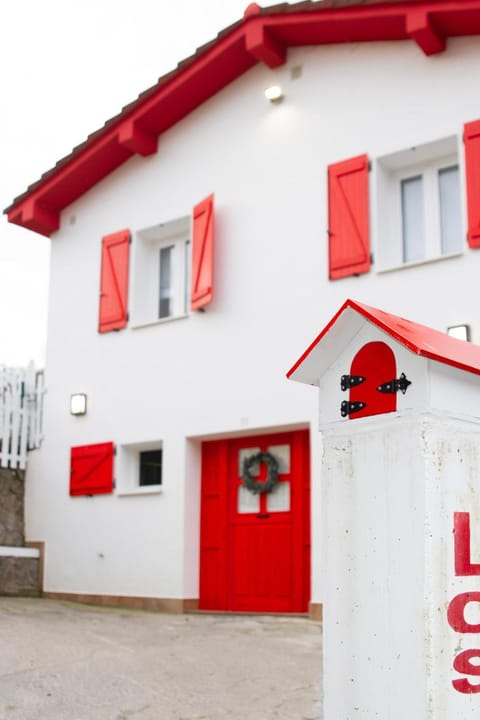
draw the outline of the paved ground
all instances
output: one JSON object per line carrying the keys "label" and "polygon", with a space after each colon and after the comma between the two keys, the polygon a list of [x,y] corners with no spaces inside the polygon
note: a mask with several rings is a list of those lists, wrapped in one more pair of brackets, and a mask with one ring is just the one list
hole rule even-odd
{"label": "paved ground", "polygon": [[241,720],[321,720],[321,629],[319,624],[300,618],[259,616],[171,615],[99,608],[45,600],[0,598],[0,720]]}

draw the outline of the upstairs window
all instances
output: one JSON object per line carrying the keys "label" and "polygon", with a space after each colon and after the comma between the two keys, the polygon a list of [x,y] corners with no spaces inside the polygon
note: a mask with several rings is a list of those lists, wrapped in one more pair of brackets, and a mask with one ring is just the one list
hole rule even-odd
{"label": "upstairs window", "polygon": [[136,233],[133,247],[133,296],[132,319],[134,325],[140,326],[186,316],[193,310],[203,310],[213,299],[214,249],[214,195],[212,194],[194,206],[191,216],[187,216],[142,230]]}
{"label": "upstairs window", "polygon": [[380,269],[425,261],[461,252],[464,246],[464,234],[458,158],[455,137],[388,156],[380,159],[377,164],[377,224],[378,228],[377,255]]}
{"label": "upstairs window", "polygon": [[140,325],[185,316],[189,310],[190,274],[190,218],[187,217],[158,225],[138,232],[135,241],[133,307],[133,324]]}

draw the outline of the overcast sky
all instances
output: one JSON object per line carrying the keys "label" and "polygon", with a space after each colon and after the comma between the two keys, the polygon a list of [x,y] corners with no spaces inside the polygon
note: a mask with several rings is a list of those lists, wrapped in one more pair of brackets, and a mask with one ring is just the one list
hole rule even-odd
{"label": "overcast sky", "polygon": [[[249,0],[6,0],[0,10],[0,74],[1,100],[0,123],[0,206],[2,211],[33,182],[112,116],[199,46],[213,38],[217,32],[243,16]],[[8,223],[3,215],[0,223],[0,365],[25,365],[32,359],[38,367],[43,367],[45,359],[49,254],[50,240]],[[278,0],[262,0],[259,4],[265,6],[276,4]]]}

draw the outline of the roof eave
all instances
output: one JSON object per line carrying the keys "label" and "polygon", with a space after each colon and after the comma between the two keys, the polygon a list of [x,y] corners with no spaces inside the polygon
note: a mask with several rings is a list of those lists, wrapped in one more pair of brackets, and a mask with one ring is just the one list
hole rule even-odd
{"label": "roof eave", "polygon": [[220,33],[217,38],[200,49],[132,103],[32,185],[4,211],[9,221],[48,236],[59,228],[61,211],[136,153],[144,157],[157,152],[158,136],[256,64],[262,62],[273,68],[285,63],[288,47],[346,42],[391,41],[413,39],[427,56],[443,51],[448,36],[480,34],[480,0],[422,0],[350,3],[300,3],[296,6],[282,5],[264,9],[253,3],[245,10],[244,18]]}

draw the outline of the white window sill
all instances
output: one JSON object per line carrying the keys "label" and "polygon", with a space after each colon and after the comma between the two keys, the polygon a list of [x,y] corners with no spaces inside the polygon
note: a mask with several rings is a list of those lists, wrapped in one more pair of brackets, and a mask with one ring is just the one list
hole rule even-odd
{"label": "white window sill", "polygon": [[138,322],[133,321],[130,326],[132,330],[139,329],[145,327],[167,323],[174,321],[188,318],[190,314],[181,314],[183,315],[178,315],[146,321]]}
{"label": "white window sill", "polygon": [[455,253],[447,254],[415,261],[404,263],[390,267],[380,268],[376,270],[377,274],[384,274],[400,270],[404,270],[410,268],[430,264],[463,256],[463,252],[460,251]]}
{"label": "white window sill", "polygon": [[162,485],[150,485],[152,486],[135,487],[135,488],[120,490],[116,492],[117,496],[122,497],[132,496],[147,495],[157,495],[162,494],[163,490]]}

